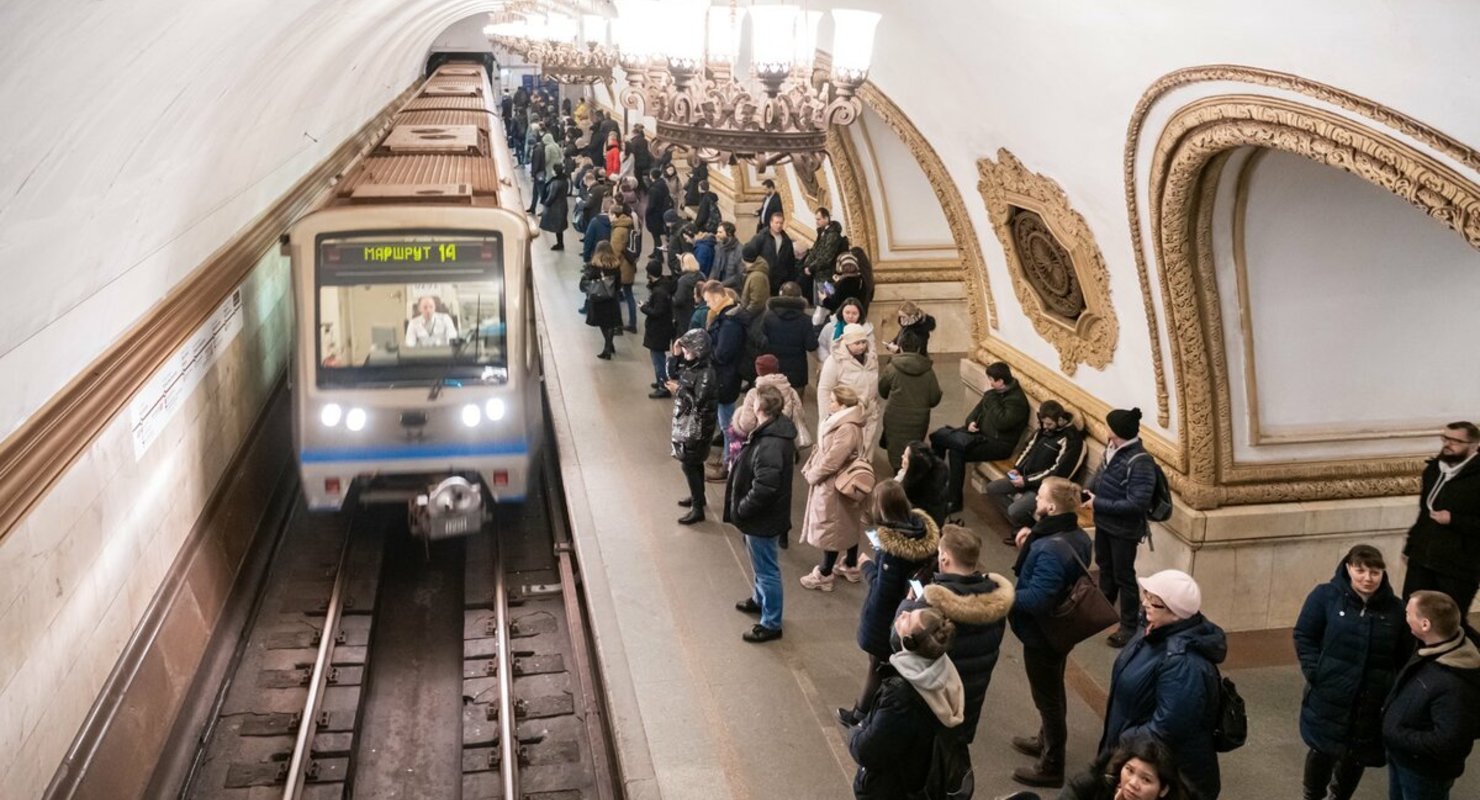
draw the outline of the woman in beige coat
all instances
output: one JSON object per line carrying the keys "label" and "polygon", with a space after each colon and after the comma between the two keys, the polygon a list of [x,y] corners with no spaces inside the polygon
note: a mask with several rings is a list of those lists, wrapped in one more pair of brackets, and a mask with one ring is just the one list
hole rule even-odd
{"label": "woman in beige coat", "polygon": [[864,426],[864,456],[871,459],[874,449],[880,440],[882,416],[882,403],[878,392],[880,371],[877,355],[873,351],[869,331],[856,324],[848,324],[820,372],[818,387],[819,427],[817,439],[819,443],[826,434],[830,390],[839,385],[851,387],[858,397]]}
{"label": "woman in beige coat", "polygon": [[[824,551],[821,564],[801,578],[801,585],[808,589],[832,592],[835,572],[851,582],[859,581],[857,562],[859,540],[863,530],[863,507],[860,503],[845,496],[836,488],[835,479],[857,456],[864,453],[864,424],[858,396],[853,389],[844,384],[830,390],[825,432],[803,468],[802,474],[809,486],[803,525],[803,541]],[[839,552],[847,553],[842,565],[837,563]]]}

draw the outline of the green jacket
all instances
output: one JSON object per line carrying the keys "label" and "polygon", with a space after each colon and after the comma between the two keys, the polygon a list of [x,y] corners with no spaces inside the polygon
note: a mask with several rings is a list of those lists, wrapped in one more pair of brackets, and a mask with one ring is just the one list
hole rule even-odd
{"label": "green jacket", "polygon": [[1030,413],[1028,400],[1017,380],[1012,378],[1002,391],[990,389],[984,392],[979,402],[968,416],[966,421],[968,425],[974,421],[977,425],[980,433],[992,439],[1016,443],[1028,424]]}
{"label": "green jacket", "polygon": [[878,389],[881,397],[888,400],[882,419],[885,441],[891,467],[897,470],[904,447],[912,441],[923,440],[928,432],[931,410],[942,401],[943,393],[929,357],[915,353],[903,353],[892,356],[881,372]]}

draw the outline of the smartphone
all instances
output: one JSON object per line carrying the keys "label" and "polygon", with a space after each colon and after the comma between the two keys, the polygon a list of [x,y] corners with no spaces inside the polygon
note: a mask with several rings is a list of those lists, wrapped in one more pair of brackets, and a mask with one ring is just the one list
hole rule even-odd
{"label": "smartphone", "polygon": [[923,585],[916,579],[910,579],[909,584],[913,593],[916,598],[923,598]]}
{"label": "smartphone", "polygon": [[867,537],[872,544],[877,549],[881,549],[881,545],[877,530],[870,528],[866,532]]}

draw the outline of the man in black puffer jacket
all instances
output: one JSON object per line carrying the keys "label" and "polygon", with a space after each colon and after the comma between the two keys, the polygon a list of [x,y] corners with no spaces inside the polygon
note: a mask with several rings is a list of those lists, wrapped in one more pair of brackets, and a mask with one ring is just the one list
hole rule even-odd
{"label": "man in black puffer jacket", "polygon": [[1304,773],[1305,800],[1350,800],[1365,768],[1385,765],[1381,736],[1381,709],[1396,677],[1412,651],[1412,639],[1405,624],[1403,605],[1391,589],[1382,553],[1370,545],[1356,545],[1338,566],[1332,580],[1315,588],[1307,598],[1294,629],[1295,646],[1307,687],[1301,706],[1300,732],[1308,748]]}
{"label": "man in black puffer jacket", "polygon": [[968,528],[948,524],[941,531],[937,571],[930,584],[924,587],[924,598],[907,598],[899,607],[900,613],[928,607],[937,609],[956,625],[956,639],[948,654],[959,672],[965,688],[965,717],[963,735],[969,744],[974,738],[985,698],[1000,651],[1008,614],[1014,599],[1014,586],[1005,577],[995,574],[984,575],[976,569],[980,551],[980,539]]}
{"label": "man in black puffer jacket", "polygon": [[782,285],[780,295],[769,299],[761,322],[764,344],[764,352],[777,357],[781,372],[800,396],[804,394],[809,378],[807,353],[815,351],[818,345],[800,288],[794,281]]}
{"label": "man in black puffer jacket", "polygon": [[741,636],[745,641],[759,643],[782,638],[782,586],[778,555],[778,539],[788,536],[791,525],[791,499],[796,446],[796,427],[783,413],[784,401],[776,387],[761,385],[751,393],[758,425],[751,433],[729,476],[725,492],[724,521],[734,524],[743,534],[755,576],[752,595],[735,604],[739,611],[760,616],[759,622]]}
{"label": "man in black puffer jacket", "polygon": [[1139,439],[1141,413],[1138,408],[1111,410],[1106,419],[1111,432],[1103,466],[1087,487],[1094,512],[1095,534],[1095,560],[1100,569],[1099,586],[1111,603],[1119,602],[1120,626],[1107,640],[1112,647],[1123,647],[1133,636],[1139,613],[1139,594],[1136,582],[1135,562],[1139,544],[1149,533],[1148,514],[1156,487],[1155,465]]}
{"label": "man in black puffer jacket", "polygon": [[1383,738],[1390,764],[1390,797],[1394,800],[1448,798],[1451,786],[1462,773],[1480,728],[1480,651],[1460,627],[1460,609],[1447,594],[1422,589],[1409,598],[1406,617],[1410,630],[1419,643],[1418,651],[1400,673],[1383,711]]}

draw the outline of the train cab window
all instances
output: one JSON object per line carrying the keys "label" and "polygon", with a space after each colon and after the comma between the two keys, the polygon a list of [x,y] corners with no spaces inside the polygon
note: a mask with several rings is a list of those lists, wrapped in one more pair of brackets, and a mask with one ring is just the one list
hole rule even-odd
{"label": "train cab window", "polygon": [[495,233],[427,233],[319,238],[316,267],[319,385],[425,385],[446,380],[500,382],[507,378],[507,334],[501,237]]}

